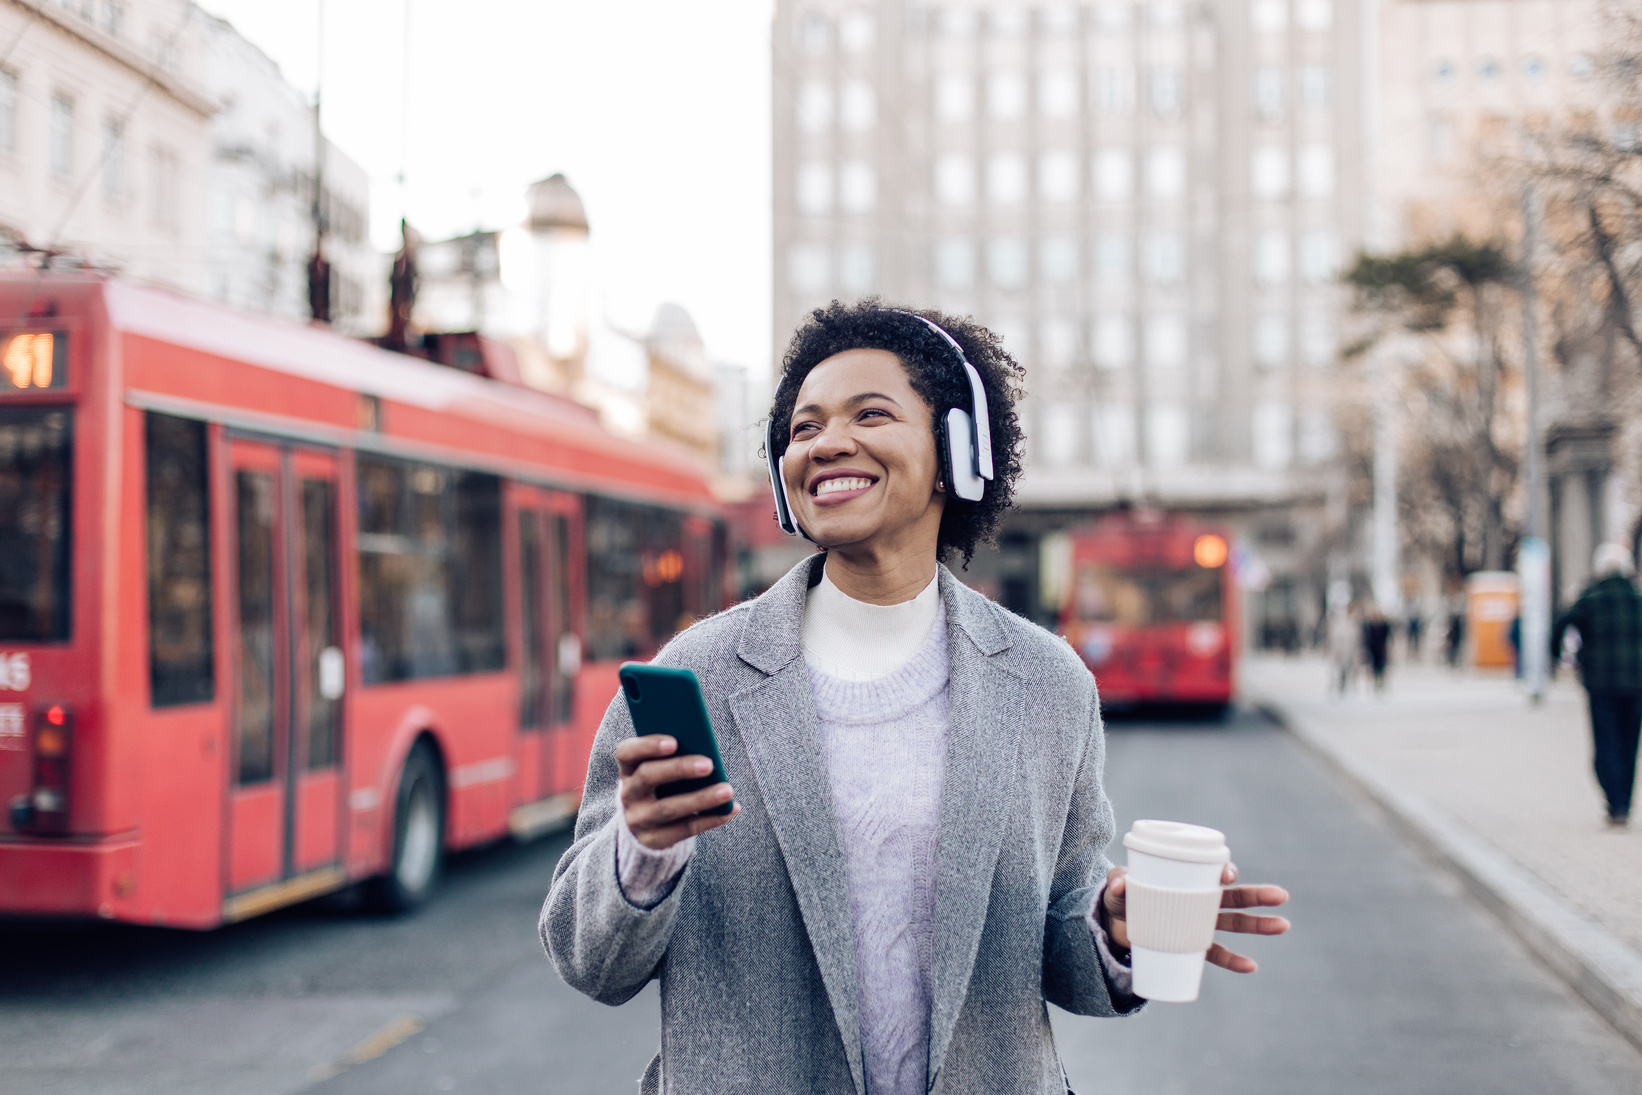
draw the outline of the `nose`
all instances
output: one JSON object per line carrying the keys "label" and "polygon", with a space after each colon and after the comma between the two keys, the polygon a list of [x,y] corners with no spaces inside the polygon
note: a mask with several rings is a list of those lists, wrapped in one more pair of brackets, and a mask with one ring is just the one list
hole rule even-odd
{"label": "nose", "polygon": [[846,423],[828,420],[820,433],[811,442],[810,455],[811,459],[820,462],[831,460],[854,453],[856,449],[856,443]]}

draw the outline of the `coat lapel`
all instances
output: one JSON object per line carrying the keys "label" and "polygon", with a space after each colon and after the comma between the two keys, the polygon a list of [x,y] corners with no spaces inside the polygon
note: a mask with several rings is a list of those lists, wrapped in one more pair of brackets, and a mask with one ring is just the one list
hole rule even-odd
{"label": "coat lapel", "polygon": [[804,599],[819,555],[798,566],[753,604],[737,650],[741,659],[770,676],[728,698],[730,709],[760,787],[761,796],[782,853],[829,1000],[840,1029],[857,1092],[864,1093],[865,1085],[853,942],[844,861],[825,760],[821,747],[808,670],[801,655],[801,623]]}
{"label": "coat lapel", "polygon": [[946,773],[942,799],[937,868],[937,916],[928,1076],[933,1081],[941,1066],[967,993],[988,909],[988,901],[1005,828],[1004,817],[1013,806],[1021,720],[1010,699],[1014,690],[996,687],[997,669],[987,661],[1010,644],[988,601],[961,585],[944,566],[940,572],[941,592],[947,608],[949,665],[949,720]]}

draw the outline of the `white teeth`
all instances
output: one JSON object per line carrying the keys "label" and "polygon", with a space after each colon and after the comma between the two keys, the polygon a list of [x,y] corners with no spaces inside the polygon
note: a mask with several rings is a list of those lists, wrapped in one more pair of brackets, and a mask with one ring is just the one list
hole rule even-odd
{"label": "white teeth", "polygon": [[817,485],[815,493],[820,496],[842,491],[868,488],[873,481],[867,478],[847,477],[841,477],[822,481]]}

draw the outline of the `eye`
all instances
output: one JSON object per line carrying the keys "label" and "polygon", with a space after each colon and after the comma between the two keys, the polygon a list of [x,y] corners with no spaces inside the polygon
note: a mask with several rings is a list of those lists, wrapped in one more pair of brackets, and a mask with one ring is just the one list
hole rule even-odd
{"label": "eye", "polygon": [[861,412],[859,417],[863,420],[876,418],[881,419],[889,419],[893,417],[886,411],[880,408],[867,408]]}
{"label": "eye", "polygon": [[791,435],[792,439],[798,439],[804,432],[817,428],[816,424],[812,422],[800,422],[793,426]]}

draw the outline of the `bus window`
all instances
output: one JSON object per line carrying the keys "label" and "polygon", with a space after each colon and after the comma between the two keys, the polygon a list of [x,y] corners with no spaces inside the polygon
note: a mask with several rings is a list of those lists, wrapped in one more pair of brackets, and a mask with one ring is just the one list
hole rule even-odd
{"label": "bus window", "polygon": [[332,766],[337,758],[338,689],[326,687],[324,665],[327,650],[336,645],[334,614],[334,572],[333,490],[330,481],[304,478],[301,485],[304,582],[306,615],[303,647],[308,664],[306,695],[307,725],[305,763],[308,770]]}
{"label": "bus window", "polygon": [[501,569],[500,480],[494,476],[376,456],[358,458],[360,613],[362,642],[361,667],[366,684],[499,669],[505,664]]}
{"label": "bus window", "polygon": [[207,701],[214,699],[214,657],[208,475],[205,423],[151,413],[146,415],[147,552],[151,705],[158,707]]}
{"label": "bus window", "polygon": [[1133,627],[1182,622],[1219,621],[1223,613],[1221,571],[1217,568],[1121,571],[1101,564],[1087,564],[1079,569],[1075,593],[1078,619],[1083,622],[1104,622]]}
{"label": "bus window", "polygon": [[243,470],[236,473],[238,652],[239,685],[236,718],[237,782],[244,784],[269,780],[274,772],[275,675],[274,576],[274,479],[269,472]]}
{"label": "bus window", "polygon": [[0,641],[61,641],[70,638],[70,514],[72,463],[72,411],[60,408],[0,408]]}
{"label": "bus window", "polygon": [[586,511],[586,552],[588,580],[588,655],[591,661],[648,657],[686,621],[682,516],[669,510],[589,496]]}
{"label": "bus window", "polygon": [[550,632],[554,655],[550,664],[551,678],[550,699],[554,726],[571,720],[573,712],[575,678],[580,666],[581,648],[579,639],[573,630],[571,592],[571,538],[570,519],[562,514],[549,517],[551,536],[551,553],[549,559],[551,595],[550,612]]}
{"label": "bus window", "polygon": [[520,727],[535,728],[541,725],[544,712],[543,696],[545,655],[541,622],[541,545],[538,513],[523,509],[519,514],[520,587],[518,600],[522,626],[522,663],[520,667]]}

